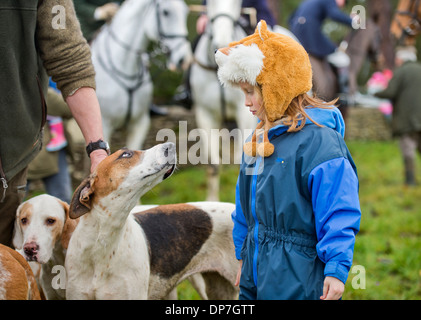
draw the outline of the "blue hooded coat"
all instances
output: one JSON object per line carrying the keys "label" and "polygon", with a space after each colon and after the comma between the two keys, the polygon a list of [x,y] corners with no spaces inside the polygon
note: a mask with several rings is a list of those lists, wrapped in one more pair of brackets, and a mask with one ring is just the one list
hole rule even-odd
{"label": "blue hooded coat", "polygon": [[288,128],[281,125],[269,129],[268,137],[275,148],[274,154],[265,158],[251,158],[244,155],[236,188],[236,209],[232,215],[234,223],[233,236],[237,258],[243,260],[243,264],[240,285],[240,299],[319,299],[323,292],[323,284],[325,276],[333,276],[345,283],[352,263],[355,236],[359,229],[361,213],[358,196],[358,179],[355,165],[343,139],[344,131],[344,120],[337,108],[329,109],[312,108],[307,110],[308,115],[324,127],[319,127],[308,120],[302,130],[292,133],[286,132]]}

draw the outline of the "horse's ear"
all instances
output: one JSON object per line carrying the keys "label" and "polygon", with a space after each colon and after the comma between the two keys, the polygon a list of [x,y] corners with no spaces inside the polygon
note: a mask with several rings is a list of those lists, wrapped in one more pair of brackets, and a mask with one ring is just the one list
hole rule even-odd
{"label": "horse's ear", "polygon": [[83,181],[76,190],[73,195],[69,210],[69,218],[76,219],[90,211],[94,194],[94,187],[95,175],[91,175]]}

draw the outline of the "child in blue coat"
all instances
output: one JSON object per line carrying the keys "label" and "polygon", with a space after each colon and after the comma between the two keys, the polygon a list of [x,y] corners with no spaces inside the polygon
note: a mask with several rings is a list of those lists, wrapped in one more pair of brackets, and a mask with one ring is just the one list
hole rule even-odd
{"label": "child in blue coat", "polygon": [[257,27],[255,33],[216,52],[215,58],[218,65],[218,77],[223,85],[239,86],[246,96],[246,106],[260,121],[250,140],[244,144],[244,153],[236,190],[236,209],[232,216],[234,223],[233,237],[237,256],[241,263],[241,267],[237,280],[240,287],[240,299],[337,299],[341,298],[352,262],[355,236],[359,229],[361,214],[358,195],[358,179],[355,165],[343,138],[344,132],[343,118],[337,108],[307,94],[311,87],[312,72],[308,56],[303,47],[289,37],[267,31],[266,23],[262,20]]}

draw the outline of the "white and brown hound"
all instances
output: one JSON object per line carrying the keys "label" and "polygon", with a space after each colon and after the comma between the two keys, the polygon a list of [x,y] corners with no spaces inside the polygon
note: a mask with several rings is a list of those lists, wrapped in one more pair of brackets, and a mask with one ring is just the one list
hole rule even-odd
{"label": "white and brown hound", "polygon": [[69,205],[57,198],[47,194],[43,194],[32,198],[22,203],[18,208],[16,214],[13,242],[15,247],[25,257],[27,261],[33,261],[41,264],[41,272],[39,278],[39,285],[47,300],[65,299],[65,290],[60,287],[52,288],[53,279],[57,274],[52,272],[55,266],[64,266],[65,257],[69,240],[79,220],[69,219]]}
{"label": "white and brown hound", "polygon": [[174,143],[165,143],[144,151],[119,150],[102,161],[95,172],[80,185],[75,192],[70,207],[70,218],[80,217],[80,221],[70,240],[65,264],[67,273],[66,298],[71,299],[164,299],[183,279],[200,272],[205,280],[207,297],[211,299],[224,298],[233,299],[237,297],[238,291],[234,284],[238,266],[232,242],[232,223],[230,215],[234,208],[234,204],[215,202],[204,202],[158,206],[139,213],[130,213],[142,195],[172,174],[175,168],[176,156]]}
{"label": "white and brown hound", "polygon": [[28,263],[22,255],[16,251],[4,245],[0,244],[0,300],[40,300],[40,294],[35,279],[34,275]]}

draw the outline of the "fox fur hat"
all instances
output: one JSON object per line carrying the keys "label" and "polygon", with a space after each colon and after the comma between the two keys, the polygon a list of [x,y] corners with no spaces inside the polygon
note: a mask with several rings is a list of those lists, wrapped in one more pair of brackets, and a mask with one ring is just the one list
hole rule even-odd
{"label": "fox fur hat", "polygon": [[[266,117],[258,125],[252,137],[252,141],[245,144],[244,151],[247,155],[254,156],[258,154],[265,157],[269,156],[274,152],[274,147],[269,141],[267,135],[271,123],[281,118],[293,99],[299,95],[308,92],[312,87],[312,71],[308,55],[304,48],[295,40],[285,35],[269,31],[265,21],[261,20],[257,26],[254,33],[237,42],[230,43],[229,47],[219,49],[215,54],[215,59],[218,65],[218,78],[223,86],[237,86],[242,82],[260,86],[262,93]],[[256,131],[264,128],[263,144],[257,145],[256,140]]]}

